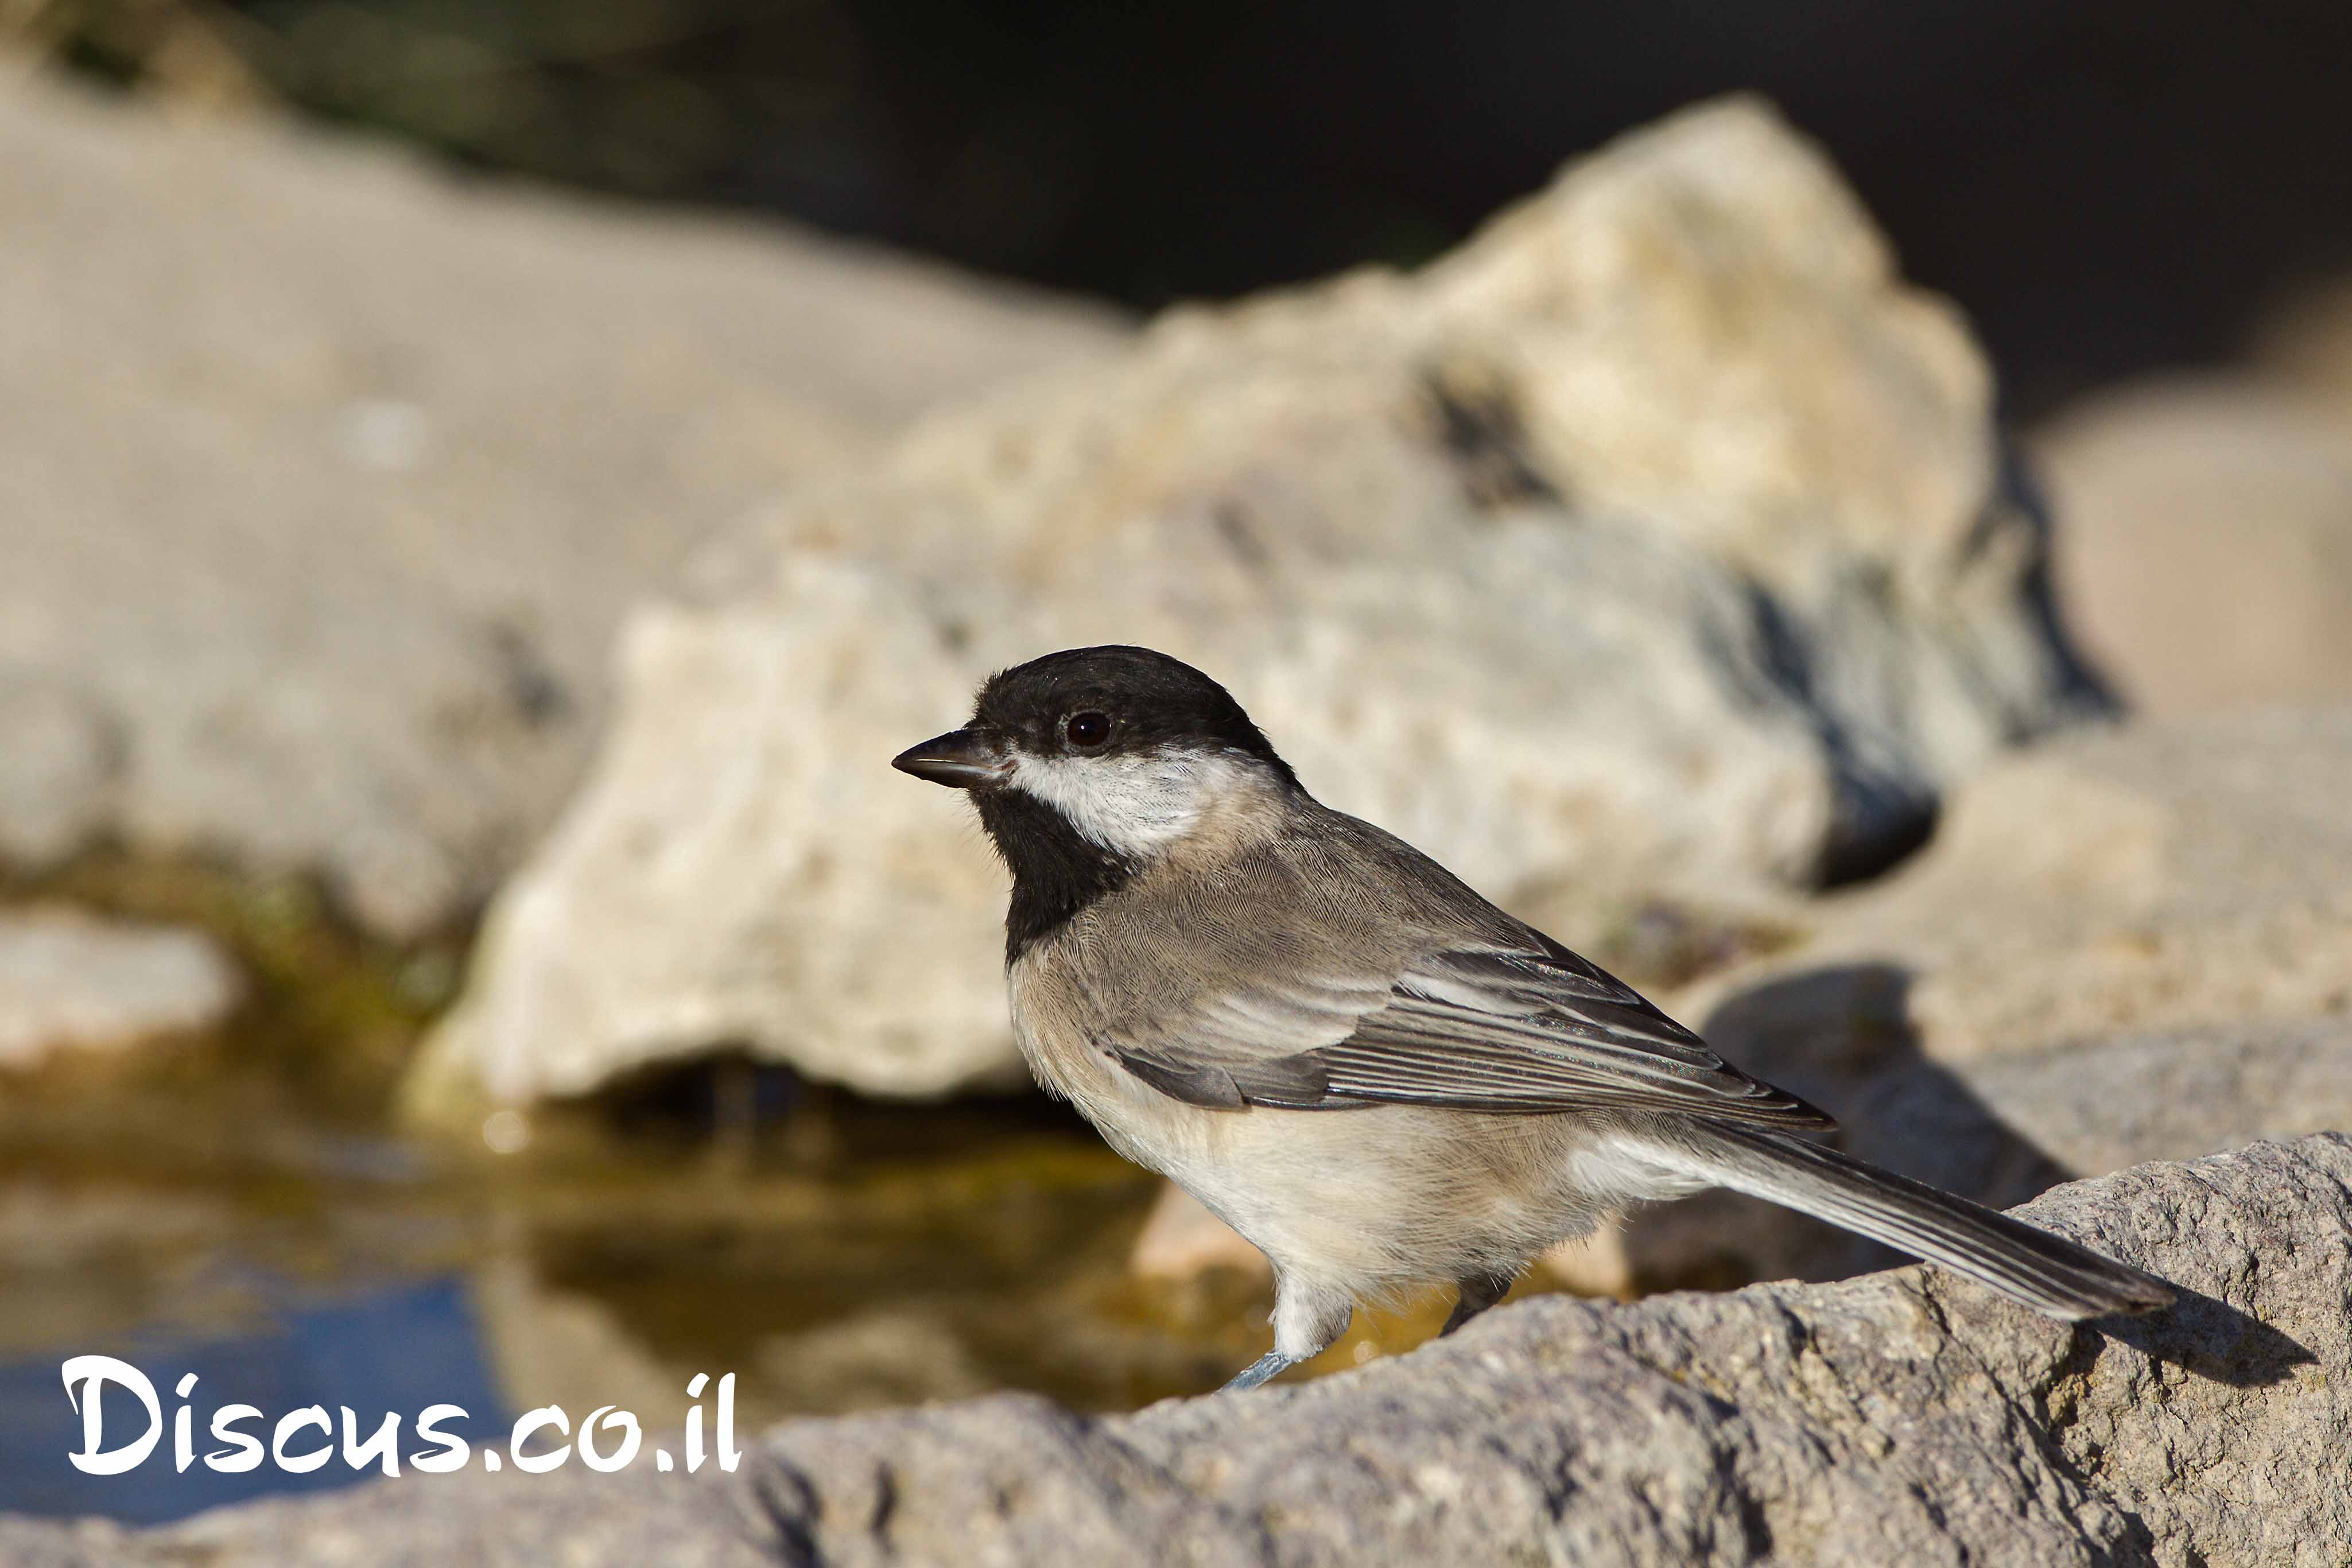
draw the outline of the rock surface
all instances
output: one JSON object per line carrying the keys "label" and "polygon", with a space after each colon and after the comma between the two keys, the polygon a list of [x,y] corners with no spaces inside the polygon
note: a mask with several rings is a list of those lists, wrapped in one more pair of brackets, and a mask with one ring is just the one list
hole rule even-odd
{"label": "rock surface", "polygon": [[1612,1564],[2336,1564],[2352,1533],[2352,1138],[2321,1135],[2179,1164],[2153,1164],[2044,1195],[2029,1216],[2166,1276],[2184,1292],[2169,1312],[2093,1328],[2053,1324],[1922,1268],[1833,1286],[1775,1285],[1609,1307],[1551,1296],[1505,1308],[1412,1356],[1258,1396],[1168,1402],[1132,1415],[1093,1419],[1017,1396],[775,1428],[730,1476],[587,1475],[437,1477],[224,1510],[160,1531],[0,1523],[0,1542],[31,1563],[397,1564],[437,1562],[762,1564],[1397,1564],[1454,1562]]}
{"label": "rock surface", "polygon": [[2054,544],[2059,598],[2094,659],[2135,707],[2158,715],[2267,702],[2352,701],[2352,401],[2331,410],[2306,393],[2240,376],[2137,385],[2090,400],[2042,432],[2034,446],[2061,520]]}
{"label": "rock surface", "polygon": [[194,1035],[223,1022],[236,1005],[244,988],[234,964],[210,940],[194,931],[111,922],[63,908],[0,910],[0,1068],[27,1068],[58,1051],[113,1051],[161,1037]]}
{"label": "rock surface", "polygon": [[[1722,973],[1668,1000],[1728,1057],[1836,1113],[1853,1153],[1984,1201],[2011,1205],[2065,1177],[2221,1150],[2258,1138],[2352,1126],[2352,816],[2344,806],[2352,767],[2352,707],[2208,715],[2105,729],[2055,741],[1997,765],[1959,792],[1932,847],[1884,882],[1816,902],[1805,935],[1771,957]],[[1888,1256],[1782,1211],[1713,1195],[1652,1211],[1562,1271],[1583,1289],[1618,1293],[1684,1279],[1843,1276]]]}
{"label": "rock surface", "polygon": [[[2352,1014],[2352,823],[2345,786],[2352,775],[2352,707],[2271,710],[2103,728],[2032,749],[1986,773],[1958,795],[1931,847],[1890,879],[1817,903],[1811,936],[1766,960],[1713,976],[1682,999],[1687,1010],[1772,982],[1811,977],[1712,1026],[1733,1048],[1775,1052],[1758,1065],[1795,1071],[1763,1036],[1801,1042],[1825,1064],[1907,1030],[1923,1056],[1946,1065],[2032,1053],[2120,1031],[2215,1027]],[[1906,978],[1889,985],[1887,965]]]}
{"label": "rock surface", "polygon": [[1164,1183],[1130,1249],[1128,1268],[1139,1279],[1187,1280],[1213,1268],[1234,1268],[1251,1276],[1271,1279],[1271,1266],[1263,1254],[1184,1189],[1172,1183]]}
{"label": "rock surface", "polygon": [[505,1100],[583,1091],[642,1061],[731,1041],[874,1093],[939,1093],[1010,1067],[998,953],[1003,883],[956,801],[888,774],[888,756],[959,719],[985,671],[1053,647],[1114,639],[1161,647],[1227,680],[1322,797],[1404,834],[1489,892],[1576,940],[1608,925],[1640,889],[1721,907],[1885,865],[1917,841],[1943,789],[2001,747],[2098,705],[2048,617],[2042,526],[2008,489],[1983,362],[1949,308],[1899,283],[1883,243],[1822,159],[1753,103],[1696,110],[1608,148],[1441,263],[1407,279],[1373,271],[1225,311],[1172,315],[1132,354],[929,424],[855,478],[814,486],[699,554],[687,593],[638,608],[623,641],[624,714],[583,795],[494,912],[471,993],[432,1048],[418,1102],[464,1104],[467,1084]]}
{"label": "rock surface", "polygon": [[42,866],[103,834],[139,848],[195,848],[263,868],[322,869],[347,909],[380,934],[409,938],[470,910],[539,835],[577,777],[606,706],[608,645],[623,608],[714,525],[931,407],[1013,374],[1095,355],[1124,336],[1107,318],[773,227],[626,215],[589,204],[430,176],[404,159],[256,124],[180,121],[90,99],[7,68],[0,79],[0,858]]}

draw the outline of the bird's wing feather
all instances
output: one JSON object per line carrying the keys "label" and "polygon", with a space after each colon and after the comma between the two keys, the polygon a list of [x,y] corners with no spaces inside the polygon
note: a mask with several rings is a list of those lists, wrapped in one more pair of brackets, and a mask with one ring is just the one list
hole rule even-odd
{"label": "bird's wing feather", "polygon": [[1391,975],[1297,974],[1257,979],[1209,996],[1151,1026],[1117,1026],[1097,1035],[1097,1047],[1160,1093],[1203,1106],[1337,1110],[1397,1102],[1483,1111],[1539,1113],[1596,1109],[1672,1111],[1786,1129],[1829,1126],[1831,1120],[1799,1099],[1742,1074],[1623,984],[1556,943],[1539,947],[1442,946],[1421,954]]}

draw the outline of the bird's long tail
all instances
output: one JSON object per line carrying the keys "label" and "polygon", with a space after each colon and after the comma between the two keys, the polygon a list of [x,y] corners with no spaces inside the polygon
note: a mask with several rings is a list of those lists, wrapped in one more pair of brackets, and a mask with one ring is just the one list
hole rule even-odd
{"label": "bird's long tail", "polygon": [[1714,1184],[1785,1205],[1960,1273],[2033,1310],[2065,1321],[2153,1310],[2173,1303],[2175,1292],[2161,1280],[1998,1212],[1835,1152],[1792,1137],[1715,1122],[1678,1127],[1676,1142],[1691,1155],[1690,1174],[1704,1174]]}

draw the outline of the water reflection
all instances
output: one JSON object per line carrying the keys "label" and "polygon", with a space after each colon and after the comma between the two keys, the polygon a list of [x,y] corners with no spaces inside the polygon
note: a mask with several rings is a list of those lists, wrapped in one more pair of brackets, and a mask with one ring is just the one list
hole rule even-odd
{"label": "water reflection", "polygon": [[[226,1105],[197,1096],[168,1107],[111,1100],[88,1126],[75,1106],[6,1119],[0,1182],[0,1511],[109,1515],[144,1523],[270,1492],[315,1490],[362,1480],[339,1457],[316,1471],[224,1474],[204,1466],[212,1412],[231,1403],[261,1408],[243,1428],[267,1441],[278,1416],[310,1405],[353,1408],[363,1437],[388,1411],[404,1416],[402,1455],[427,1448],[413,1426],[427,1405],[462,1405],[473,1420],[446,1425],[477,1449],[503,1438],[517,1413],[556,1403],[576,1419],[606,1404],[635,1412],[651,1448],[683,1426],[696,1374],[736,1373],[739,1433],[781,1419],[1022,1387],[1097,1410],[1210,1388],[1262,1346],[1257,1283],[1213,1278],[1177,1290],[1129,1279],[1125,1258],[1156,1187],[1083,1129],[1034,1098],[927,1108],[835,1107],[821,1135],[769,1128],[734,1146],[583,1118],[541,1126],[528,1158],[499,1161]],[[88,1476],[68,1463],[82,1435],[58,1370],[67,1356],[117,1355],[149,1374],[167,1427],[157,1450],[126,1476]],[[196,1464],[175,1471],[169,1432],[177,1379],[194,1371]],[[146,1429],[145,1413],[119,1387],[106,1396],[107,1446]]]}

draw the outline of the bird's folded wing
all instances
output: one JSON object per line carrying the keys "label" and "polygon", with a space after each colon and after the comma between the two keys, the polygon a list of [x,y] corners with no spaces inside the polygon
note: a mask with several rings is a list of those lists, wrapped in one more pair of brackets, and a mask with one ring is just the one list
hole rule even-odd
{"label": "bird's folded wing", "polygon": [[1562,947],[1540,951],[1458,947],[1427,953],[1393,976],[1313,975],[1259,981],[1210,998],[1149,1030],[1126,1026],[1097,1037],[1097,1045],[1135,1077],[1173,1098],[1205,1106],[1339,1110],[1394,1102],[1497,1112],[1539,1113],[1599,1109],[1672,1111],[1786,1129],[1827,1127],[1831,1120],[1801,1100],[1741,1073],[1622,983]]}

